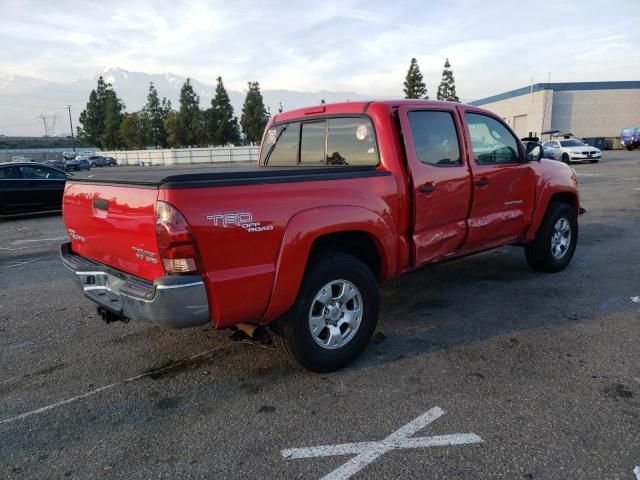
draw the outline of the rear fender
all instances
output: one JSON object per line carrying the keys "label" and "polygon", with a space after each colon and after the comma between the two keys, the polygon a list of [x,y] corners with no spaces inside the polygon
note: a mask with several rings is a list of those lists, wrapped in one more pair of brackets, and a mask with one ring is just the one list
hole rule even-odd
{"label": "rear fender", "polygon": [[382,281],[390,277],[397,270],[397,247],[398,237],[386,222],[374,212],[365,208],[353,206],[330,206],[306,210],[295,215],[287,225],[276,263],[276,275],[270,303],[263,317],[263,321],[268,323],[281,316],[292,306],[296,299],[314,241],[321,236],[338,232],[359,231],[369,234],[373,240],[381,260],[379,280]]}

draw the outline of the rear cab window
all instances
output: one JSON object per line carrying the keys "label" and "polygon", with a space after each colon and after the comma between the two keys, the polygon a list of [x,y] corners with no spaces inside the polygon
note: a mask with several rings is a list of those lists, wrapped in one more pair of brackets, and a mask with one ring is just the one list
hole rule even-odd
{"label": "rear cab window", "polygon": [[260,164],[266,166],[377,166],[379,162],[378,149],[374,130],[370,119],[366,117],[337,117],[333,118],[310,119],[309,121],[295,122],[272,126],[266,133],[261,152]]}

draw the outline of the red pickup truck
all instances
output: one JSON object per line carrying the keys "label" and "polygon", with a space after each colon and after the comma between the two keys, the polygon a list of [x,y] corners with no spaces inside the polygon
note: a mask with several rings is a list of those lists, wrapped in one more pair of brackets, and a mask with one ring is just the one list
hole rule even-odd
{"label": "red pickup truck", "polygon": [[75,176],[67,182],[63,201],[64,219],[71,241],[61,246],[62,260],[105,320],[146,320],[167,328],[193,327],[211,322],[219,329],[242,325],[270,325],[275,342],[294,360],[313,371],[332,371],[350,363],[365,347],[375,329],[378,315],[378,285],[395,276],[433,262],[440,262],[504,245],[523,245],[528,264],[539,271],[556,272],[566,268],[576,249],[580,206],[576,175],[568,165],[543,159],[540,144],[523,144],[500,118],[485,110],[457,103],[410,100],[338,103],[276,114],[265,128],[258,165],[244,168],[150,168],[128,171],[117,169]]}

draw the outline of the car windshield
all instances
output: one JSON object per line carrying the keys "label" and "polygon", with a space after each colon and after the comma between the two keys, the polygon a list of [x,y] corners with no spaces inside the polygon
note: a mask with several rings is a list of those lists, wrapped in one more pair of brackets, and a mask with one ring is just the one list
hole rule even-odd
{"label": "car windshield", "polygon": [[564,147],[579,147],[584,146],[586,145],[582,142],[578,140],[572,139],[574,140],[566,140],[560,141],[561,146]]}

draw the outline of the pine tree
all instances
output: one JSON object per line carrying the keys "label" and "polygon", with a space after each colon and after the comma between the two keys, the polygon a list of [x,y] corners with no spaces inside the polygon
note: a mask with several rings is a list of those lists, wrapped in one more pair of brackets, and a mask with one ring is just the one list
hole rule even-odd
{"label": "pine tree", "polygon": [[116,148],[120,143],[118,140],[118,132],[119,126],[125,106],[117,96],[111,84],[105,82],[102,76],[100,76],[97,83],[97,88],[91,91],[89,99],[85,109],[81,113],[79,119],[81,126],[76,129],[80,140],[96,146],[100,148]]}
{"label": "pine tree", "polygon": [[123,146],[122,138],[120,134],[120,126],[123,119],[123,112],[124,106],[118,98],[113,90],[106,92],[105,109],[105,114],[104,131],[100,137],[100,140],[103,147],[110,150],[119,148]]}
{"label": "pine tree", "polygon": [[231,144],[236,145],[240,143],[240,132],[237,117],[233,116],[233,108],[230,102],[230,99],[222,81],[222,77],[218,77],[215,95],[211,102],[211,107],[207,112],[209,141],[214,145],[227,145]]}
{"label": "pine tree", "polygon": [[167,145],[171,148],[176,148],[181,146],[178,140],[177,129],[178,129],[177,124],[177,112],[170,110],[166,116],[164,123],[164,127],[167,134]]}
{"label": "pine tree", "polygon": [[428,99],[427,90],[426,86],[423,80],[423,76],[420,71],[416,58],[412,58],[404,83],[404,90],[405,98],[410,99],[419,99],[421,98]]}
{"label": "pine tree", "polygon": [[444,100],[456,102],[459,102],[459,99],[456,94],[455,81],[452,72],[450,68],[451,66],[447,57],[442,75],[442,80],[438,88],[437,97],[438,100]]}
{"label": "pine tree", "polygon": [[240,123],[245,137],[245,141],[249,144],[260,143],[263,132],[269,118],[268,113],[264,105],[258,82],[248,82],[249,87],[242,110],[242,115]]}
{"label": "pine tree", "polygon": [[199,97],[195,92],[188,77],[181,89],[180,96],[180,108],[176,116],[175,140],[178,145],[189,147],[206,145],[206,129],[204,123],[204,116],[199,106]]}
{"label": "pine tree", "polygon": [[147,103],[141,112],[146,118],[148,123],[149,135],[148,141],[156,147],[166,148],[167,144],[167,133],[164,124],[168,112],[171,108],[170,102],[165,97],[160,101],[157,90],[152,82],[150,82],[149,91],[147,98]]}

